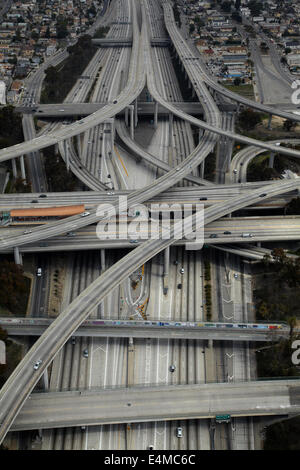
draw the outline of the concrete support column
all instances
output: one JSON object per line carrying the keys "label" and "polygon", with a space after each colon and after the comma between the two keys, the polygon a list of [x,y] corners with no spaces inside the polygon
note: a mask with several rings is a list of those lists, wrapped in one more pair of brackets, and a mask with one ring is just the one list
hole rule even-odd
{"label": "concrete support column", "polygon": [[105,265],[105,249],[100,249],[100,258],[101,266],[101,270],[104,271],[106,266]]}
{"label": "concrete support column", "polygon": [[198,132],[198,136],[199,144],[203,135],[203,129],[199,128]]}
{"label": "concrete support column", "polygon": [[19,247],[14,247],[14,258],[15,264],[20,265],[22,265],[22,258],[21,254],[19,250]]}
{"label": "concrete support column", "polygon": [[20,160],[21,174],[22,179],[26,180],[26,174],[25,169],[24,156],[22,156],[24,155],[20,156]]}
{"label": "concrete support column", "polygon": [[81,152],[81,141],[80,134],[77,134],[76,137],[77,147],[78,155],[80,158]]}
{"label": "concrete support column", "polygon": [[164,268],[163,275],[164,277],[168,275],[169,273],[170,254],[170,247],[167,247],[164,251]]}
{"label": "concrete support column", "polygon": [[49,389],[49,382],[48,369],[46,368],[41,378],[43,389],[44,391],[48,391]]}
{"label": "concrete support column", "polygon": [[59,148],[57,142],[54,146],[54,148],[55,154],[59,153]]}
{"label": "concrete support column", "polygon": [[125,125],[128,126],[128,107],[126,107],[125,110]]}
{"label": "concrete support column", "polygon": [[17,176],[17,169],[16,162],[16,158],[15,158],[13,159],[12,160],[12,168],[13,176],[16,180]]}
{"label": "concrete support column", "polygon": [[274,166],[274,159],[275,155],[274,152],[271,152],[269,159],[269,168],[273,168]]}
{"label": "concrete support column", "polygon": [[69,154],[68,149],[67,140],[64,140],[63,144],[64,148],[65,160],[67,170],[68,172],[70,168],[69,159]]}
{"label": "concrete support column", "polygon": [[203,180],[204,179],[205,163],[205,159],[202,163],[201,161],[200,168],[200,176]]}
{"label": "concrete support column", "polygon": [[131,105],[130,110],[130,124],[131,138],[133,141],[134,137],[134,109],[133,105]]}
{"label": "concrete support column", "polygon": [[111,126],[111,151],[113,155],[114,145],[114,139],[115,135],[114,137],[115,132],[114,119],[112,119]]}
{"label": "concrete support column", "polygon": [[158,102],[155,101],[154,110],[154,125],[155,129],[157,127],[158,117]]}
{"label": "concrete support column", "polygon": [[135,99],[134,104],[134,108],[135,114],[134,119],[135,117],[134,121],[135,119],[135,127],[137,126],[138,120],[138,104],[137,99]]}
{"label": "concrete support column", "polygon": [[257,247],[261,248],[261,242],[259,240],[257,243]]}
{"label": "concrete support column", "polygon": [[171,113],[169,113],[169,134],[168,143],[169,147],[172,147],[173,141],[173,114]]}
{"label": "concrete support column", "polygon": [[271,129],[272,118],[272,114],[270,114],[269,116],[268,125],[267,127],[270,131],[272,128]]}

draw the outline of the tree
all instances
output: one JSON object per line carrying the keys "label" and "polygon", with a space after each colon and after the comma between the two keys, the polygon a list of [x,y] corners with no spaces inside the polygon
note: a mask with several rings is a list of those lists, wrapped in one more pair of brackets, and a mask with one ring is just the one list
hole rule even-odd
{"label": "tree", "polygon": [[240,23],[242,22],[242,18],[238,11],[233,11],[231,17],[232,15],[232,19]]}
{"label": "tree", "polygon": [[20,300],[23,299],[27,289],[26,279],[23,275],[23,270],[20,266],[15,264],[15,263],[5,260],[1,263],[0,270],[0,293],[1,305],[11,311],[11,312],[18,313],[20,306]]}
{"label": "tree", "polygon": [[241,83],[241,78],[237,77],[234,79],[234,84],[235,86],[239,86]]}
{"label": "tree", "polygon": [[249,10],[250,9],[252,16],[258,16],[260,15],[263,8],[263,4],[260,2],[255,0],[251,0],[248,5]]}
{"label": "tree", "polygon": [[221,5],[221,10],[227,13],[230,13],[231,11],[231,2],[229,1],[224,1]]}
{"label": "tree", "polygon": [[236,0],[235,3],[235,9],[238,10],[240,9],[241,4],[241,0]]}
{"label": "tree", "polygon": [[36,31],[32,31],[31,36],[32,39],[39,39],[39,35]]}
{"label": "tree", "polygon": [[287,131],[289,131],[296,127],[296,122],[292,121],[293,120],[286,119],[283,124],[283,129]]}
{"label": "tree", "polygon": [[286,205],[285,212],[287,214],[296,215],[300,215],[300,197],[296,197],[298,198],[294,198]]}
{"label": "tree", "polygon": [[45,33],[45,38],[50,38],[50,30],[49,26],[48,26]]}
{"label": "tree", "polygon": [[62,15],[58,16],[56,26],[56,35],[58,39],[62,39],[68,36],[67,21]]}
{"label": "tree", "polygon": [[261,120],[261,114],[252,110],[252,109],[248,108],[242,111],[241,111],[238,117],[238,120],[239,124],[242,128],[246,130],[250,130],[254,128]]}
{"label": "tree", "polygon": [[20,42],[21,40],[21,36],[19,28],[17,28],[15,34],[14,39],[16,42]]}

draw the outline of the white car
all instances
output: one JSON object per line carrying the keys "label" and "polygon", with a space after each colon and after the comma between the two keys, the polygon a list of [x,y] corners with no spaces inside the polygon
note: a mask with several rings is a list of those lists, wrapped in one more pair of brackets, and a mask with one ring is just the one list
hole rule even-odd
{"label": "white car", "polygon": [[80,217],[85,217],[91,214],[88,212],[84,212],[80,214],[82,216]]}
{"label": "white car", "polygon": [[30,230],[26,230],[22,233],[26,235],[27,234],[29,234],[33,232]]}
{"label": "white car", "polygon": [[40,365],[42,362],[42,360],[39,360],[34,364],[33,368],[34,370],[38,370]]}

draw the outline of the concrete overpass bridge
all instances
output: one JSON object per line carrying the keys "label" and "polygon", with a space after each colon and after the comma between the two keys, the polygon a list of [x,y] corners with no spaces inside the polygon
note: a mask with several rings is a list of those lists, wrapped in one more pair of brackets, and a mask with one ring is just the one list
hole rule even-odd
{"label": "concrete overpass bridge", "polygon": [[300,380],[269,380],[238,383],[219,383],[188,385],[162,386],[146,386],[116,389],[89,390],[45,393],[32,393],[25,403],[11,427],[12,431],[80,426],[146,422],[173,420],[202,419],[214,419],[218,415],[229,414],[231,418],[236,418],[250,416],[274,416],[291,417],[300,413]]}
{"label": "concrete overpass bridge", "polygon": [[[90,319],[85,322],[74,332],[73,336],[106,337],[117,337],[177,339],[209,340],[226,341],[261,341],[265,342],[276,341],[289,336],[289,327],[286,325],[257,323],[253,324],[241,323],[220,323],[204,322],[200,323],[190,322],[160,321],[150,319],[146,321],[118,320]],[[41,336],[53,321],[53,319],[47,318],[10,318],[0,317],[0,327],[7,331],[8,335],[19,336]],[[276,329],[272,329],[279,326],[282,328]]]}

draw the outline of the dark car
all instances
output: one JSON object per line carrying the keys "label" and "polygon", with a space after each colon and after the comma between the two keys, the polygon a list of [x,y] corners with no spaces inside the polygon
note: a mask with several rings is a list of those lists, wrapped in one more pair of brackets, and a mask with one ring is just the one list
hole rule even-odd
{"label": "dark car", "polygon": [[200,200],[207,200],[207,197],[202,197],[200,198],[198,199]]}
{"label": "dark car", "polygon": [[31,203],[38,203],[38,200],[32,200]]}
{"label": "dark car", "polygon": [[267,193],[263,193],[259,195],[259,197],[263,197],[267,196]]}
{"label": "dark car", "polygon": [[212,234],[208,237],[211,238],[216,238],[219,236],[216,234]]}
{"label": "dark car", "polygon": [[48,196],[46,194],[42,194],[38,197],[41,198],[45,198]]}
{"label": "dark car", "polygon": [[224,234],[231,234],[231,232],[229,231],[224,231]]}

